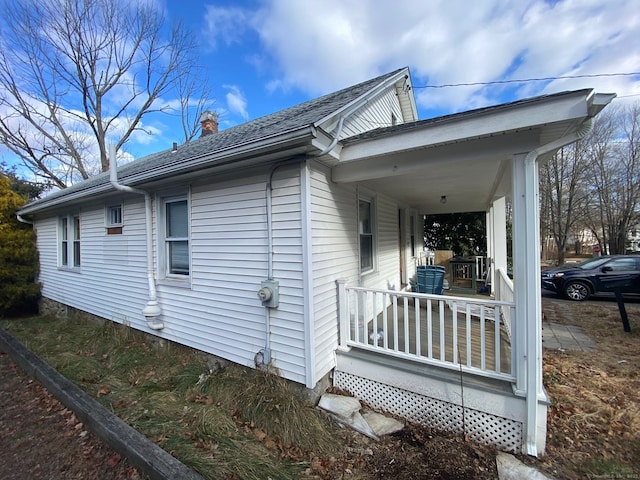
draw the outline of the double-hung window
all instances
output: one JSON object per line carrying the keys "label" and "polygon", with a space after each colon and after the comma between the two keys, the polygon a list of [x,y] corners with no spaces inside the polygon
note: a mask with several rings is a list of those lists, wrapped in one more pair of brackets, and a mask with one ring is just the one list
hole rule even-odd
{"label": "double-hung window", "polygon": [[75,215],[67,215],[59,218],[59,266],[66,268],[79,268],[81,264],[81,253],[80,220],[80,214]]}
{"label": "double-hung window", "polygon": [[374,270],[375,266],[375,227],[374,222],[375,212],[373,199],[360,197],[359,202],[358,218],[359,230],[360,256],[360,267],[361,273],[366,273]]}
{"label": "double-hung window", "polygon": [[164,218],[164,272],[166,277],[183,277],[190,275],[189,232],[189,213],[188,200],[187,196],[163,197],[162,203]]}

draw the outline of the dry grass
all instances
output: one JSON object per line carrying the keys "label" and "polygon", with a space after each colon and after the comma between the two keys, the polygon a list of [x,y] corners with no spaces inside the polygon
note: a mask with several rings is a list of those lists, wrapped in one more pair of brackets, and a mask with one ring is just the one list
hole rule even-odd
{"label": "dry grass", "polygon": [[[444,470],[451,473],[447,478],[495,478],[492,452],[475,447],[460,439],[408,425],[406,433],[375,443],[343,429],[338,430],[319,412],[293,394],[287,382],[267,372],[230,367],[213,374],[194,351],[175,345],[157,349],[131,329],[108,322],[98,328],[95,323],[37,318],[0,322],[1,326],[145,435],[207,478],[251,479],[324,478],[392,478],[405,479],[442,478]],[[612,478],[638,478],[640,471],[640,303],[627,304],[633,333],[623,332],[616,304],[610,301],[579,303],[546,302],[545,309],[558,307],[554,321],[579,326],[598,343],[597,353],[545,351],[545,384],[552,401],[548,419],[547,456],[541,460],[525,459],[559,479]]]}
{"label": "dry grass", "polygon": [[310,450],[320,453],[330,450],[333,425],[308,403],[293,394],[286,381],[266,372],[254,372],[233,366],[216,373],[210,372],[199,354],[188,348],[173,344],[161,348],[150,344],[142,335],[124,326],[107,322],[102,325],[76,319],[68,321],[33,318],[0,322],[1,326],[124,420],[206,478],[257,479],[271,478],[286,479],[298,478],[311,462]]}
{"label": "dry grass", "polygon": [[[547,455],[541,462],[542,466],[555,476],[573,480],[603,476],[610,478],[637,478],[640,472],[640,304],[630,302],[626,306],[632,329],[631,333],[624,333],[616,302],[604,300],[585,303],[562,302],[560,306],[565,310],[565,315],[559,315],[553,320],[561,323],[578,325],[597,342],[597,352],[545,351],[544,382],[552,402],[548,417]],[[546,304],[546,308],[554,308],[553,301]]]}

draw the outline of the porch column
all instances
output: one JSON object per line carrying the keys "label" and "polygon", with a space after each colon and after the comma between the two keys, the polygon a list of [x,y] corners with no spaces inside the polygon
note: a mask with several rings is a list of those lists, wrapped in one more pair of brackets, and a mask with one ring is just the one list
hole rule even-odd
{"label": "porch column", "polygon": [[525,154],[516,154],[513,159],[513,243],[515,319],[513,332],[516,351],[516,390],[526,392],[527,415],[526,430],[526,453],[535,456],[544,449],[546,433],[546,418],[541,418],[541,413],[538,407],[538,399],[544,399],[542,383],[542,332],[539,233],[538,174],[536,158],[530,158]]}
{"label": "porch column", "polygon": [[501,268],[506,274],[507,270],[507,243],[506,220],[506,202],[505,197],[501,197],[493,202],[487,216],[487,228],[488,232],[487,236],[488,244],[487,250],[488,254],[491,258],[491,270],[492,288],[495,293],[495,283],[497,280],[496,271]]}

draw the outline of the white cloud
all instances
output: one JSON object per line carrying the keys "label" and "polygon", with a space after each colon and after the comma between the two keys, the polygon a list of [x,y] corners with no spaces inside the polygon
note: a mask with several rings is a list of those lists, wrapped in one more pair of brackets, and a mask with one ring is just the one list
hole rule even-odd
{"label": "white cloud", "polygon": [[235,7],[219,7],[211,5],[206,7],[205,19],[207,30],[207,37],[210,46],[215,47],[220,41],[227,46],[241,41],[243,34],[247,31],[251,17],[251,13],[247,10]]}
{"label": "white cloud", "polygon": [[241,90],[237,86],[233,85],[225,85],[222,87],[229,90],[226,95],[226,99],[227,105],[229,112],[241,116],[243,120],[247,120],[249,117],[247,110],[247,101],[245,96]]}
{"label": "white cloud", "polygon": [[[487,0],[480,2],[461,0],[397,0],[391,3],[372,0],[325,0],[320,10],[314,0],[299,0],[292,2],[268,0],[250,22],[259,35],[264,52],[272,61],[271,79],[267,87],[273,89],[299,89],[310,95],[322,94],[406,65],[410,66],[415,86],[483,82],[499,80],[640,71],[640,55],[636,46],[640,33],[640,10],[634,0],[526,1]],[[435,89],[416,89],[417,100],[424,110],[459,111],[501,101],[506,93],[513,98],[573,88],[596,87],[602,91],[617,90],[621,95],[638,93],[639,77],[619,77],[493,86],[475,86]]]}

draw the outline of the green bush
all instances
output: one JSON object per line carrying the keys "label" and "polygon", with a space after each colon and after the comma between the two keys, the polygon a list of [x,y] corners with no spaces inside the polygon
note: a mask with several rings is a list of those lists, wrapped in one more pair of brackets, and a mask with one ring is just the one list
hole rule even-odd
{"label": "green bush", "polygon": [[35,242],[35,234],[31,226],[18,221],[16,217],[16,211],[28,200],[12,189],[11,182],[7,176],[0,174],[0,316],[19,316],[37,313],[40,294],[40,286],[37,282],[39,267],[38,255]]}

